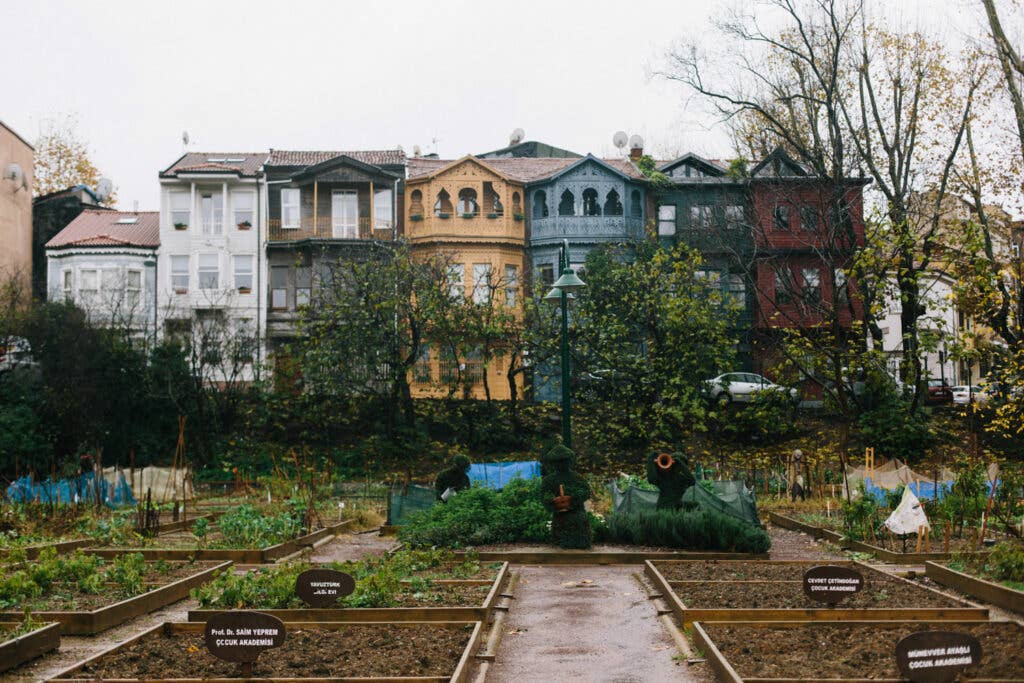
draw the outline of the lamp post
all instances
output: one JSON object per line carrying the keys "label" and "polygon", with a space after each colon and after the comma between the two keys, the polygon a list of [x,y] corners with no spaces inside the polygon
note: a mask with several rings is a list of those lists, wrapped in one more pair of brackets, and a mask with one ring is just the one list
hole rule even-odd
{"label": "lamp post", "polygon": [[570,266],[568,240],[563,240],[560,250],[559,259],[559,277],[552,288],[544,298],[547,302],[561,304],[561,338],[560,342],[561,372],[562,432],[563,443],[566,448],[571,448],[570,371],[569,366],[568,329],[568,304],[572,294],[585,286],[585,282],[578,278]]}

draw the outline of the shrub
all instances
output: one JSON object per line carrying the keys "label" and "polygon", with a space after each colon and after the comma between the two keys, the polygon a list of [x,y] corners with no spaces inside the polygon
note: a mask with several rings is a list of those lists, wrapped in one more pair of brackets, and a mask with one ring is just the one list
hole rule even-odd
{"label": "shrub", "polygon": [[218,527],[224,538],[217,545],[230,548],[258,548],[278,544],[298,536],[301,532],[301,522],[292,514],[287,513],[271,514],[263,514],[251,505],[246,504],[231,509],[218,519]]}
{"label": "shrub", "polygon": [[500,491],[477,487],[460,492],[446,502],[409,516],[398,532],[399,539],[410,547],[459,547],[498,543],[523,542],[547,542],[550,538],[549,524],[550,516],[540,501],[540,479],[524,480],[516,479]]}
{"label": "shrub", "polygon": [[992,576],[1001,581],[1024,582],[1024,547],[1019,542],[1005,541],[994,546],[987,559],[986,569]]}
{"label": "shrub", "polygon": [[685,511],[672,511],[662,510],[608,515],[606,519],[605,540],[618,543],[699,550],[726,551],[759,553],[766,552],[770,546],[770,539],[764,530],[729,516],[711,510]]}

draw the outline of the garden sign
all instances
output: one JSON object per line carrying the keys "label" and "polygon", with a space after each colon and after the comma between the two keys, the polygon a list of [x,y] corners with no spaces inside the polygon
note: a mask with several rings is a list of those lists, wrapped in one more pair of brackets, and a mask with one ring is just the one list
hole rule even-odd
{"label": "garden sign", "polygon": [[350,595],[355,590],[355,581],[353,577],[346,573],[330,569],[312,569],[302,572],[296,579],[296,594],[309,606],[315,608],[326,608],[334,606],[340,598]]}
{"label": "garden sign", "polygon": [[264,613],[251,611],[232,611],[215,614],[206,622],[204,634],[206,646],[210,653],[223,660],[240,663],[244,674],[251,675],[253,664],[264,650],[279,647],[285,642],[285,624],[276,617]]}
{"label": "garden sign", "polygon": [[803,589],[806,595],[812,599],[833,605],[837,604],[847,597],[863,589],[864,585],[864,579],[860,572],[848,567],[832,565],[820,565],[808,569],[803,576]]}
{"label": "garden sign", "polygon": [[967,633],[939,631],[920,631],[906,636],[897,643],[895,651],[898,668],[902,675],[914,683],[946,683],[955,679],[968,667],[980,662],[982,654],[981,645],[977,638]]}

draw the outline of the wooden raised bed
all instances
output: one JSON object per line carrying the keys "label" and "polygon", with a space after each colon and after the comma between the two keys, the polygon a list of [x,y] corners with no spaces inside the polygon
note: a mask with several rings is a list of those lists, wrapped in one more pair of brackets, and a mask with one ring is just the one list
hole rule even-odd
{"label": "wooden raised bed", "polygon": [[[10,670],[39,656],[59,648],[60,642],[60,623],[53,622],[44,625],[40,628],[16,638],[0,642],[0,673]],[[11,630],[10,627],[0,626],[0,638],[4,638],[4,631]]]}
{"label": "wooden raised bed", "polygon": [[[42,551],[49,548],[53,548],[59,554],[81,548],[85,548],[95,543],[95,539],[74,539],[28,546],[24,547],[27,559],[36,559]],[[0,558],[4,558],[8,556],[13,549],[8,548],[0,549]]]}
{"label": "wooden raised bed", "polygon": [[311,547],[316,543],[330,536],[336,535],[352,524],[354,520],[345,520],[291,540],[263,548],[216,549],[212,548],[194,549],[153,548],[87,548],[86,552],[103,557],[109,558],[131,553],[141,553],[146,560],[225,560],[240,564],[269,564],[300,551]]}
{"label": "wooden raised bed", "polygon": [[952,569],[942,564],[929,561],[925,563],[927,577],[938,583],[966,594],[972,597],[1005,609],[1019,613],[1024,613],[1024,591],[1016,590],[1003,585]]}
{"label": "wooden raised bed", "polygon": [[944,561],[950,559],[955,555],[965,556],[982,556],[988,553],[984,551],[977,551],[959,552],[954,551],[946,552],[902,552],[894,550],[889,550],[866,542],[849,540],[848,545],[849,549],[873,554],[878,559],[886,562],[904,564],[922,564],[928,561]]}
{"label": "wooden raised bed", "polygon": [[[166,679],[179,683],[236,683],[241,680],[271,682],[305,682],[316,683],[357,681],[364,683],[466,683],[470,678],[474,655],[481,643],[484,625],[479,622],[452,621],[446,622],[420,622],[398,623],[364,622],[358,626],[378,626],[394,628],[473,626],[460,657],[451,674],[446,676],[386,677],[304,678],[258,678],[260,666],[257,662],[255,669],[256,677],[246,678],[188,678]],[[79,663],[48,680],[52,683],[92,683],[98,679],[92,675],[78,673],[88,666],[129,646],[139,640],[152,637],[203,634],[205,625],[201,623],[187,623],[165,622],[84,661]],[[317,629],[338,631],[357,625],[335,622],[320,623],[316,622],[285,623],[286,629]],[[132,683],[153,678],[102,679],[120,683]],[[262,656],[266,658],[273,658],[275,653],[271,650]],[[282,649],[289,647],[287,637]],[[417,653],[413,652],[409,655],[415,657]]]}
{"label": "wooden raised bed", "polygon": [[[474,621],[488,623],[510,577],[508,562],[502,565],[493,583],[489,591],[482,605],[471,607],[445,606],[433,607],[339,608],[257,609],[258,611],[273,615],[286,622],[431,622]],[[215,614],[231,610],[215,609],[189,610],[188,622],[204,622]],[[446,580],[447,585],[481,585],[478,580],[453,580]]]}
{"label": "wooden raised bed", "polygon": [[[145,593],[90,611],[33,611],[33,617],[41,620],[59,622],[63,635],[93,635],[123,623],[131,619],[162,608],[189,596],[191,590],[212,579],[216,572],[229,568],[232,563],[227,561],[184,578],[153,589]],[[0,622],[19,622],[25,617],[21,611],[2,611],[0,615]]]}
{"label": "wooden raised bed", "polygon": [[[802,629],[811,632],[815,629],[863,629],[864,633],[855,639],[861,643],[877,643],[879,648],[885,648],[886,659],[895,670],[895,640],[879,636],[877,630],[904,627],[908,630],[929,626],[902,622],[854,621],[820,622],[812,624],[804,622],[745,622],[725,623],[702,622],[693,624],[694,643],[704,654],[719,680],[728,683],[798,683],[824,683],[828,681],[871,681],[875,683],[899,683],[905,679],[894,677],[839,677],[829,678],[810,676],[800,669],[813,659],[827,659],[830,653],[821,651],[820,642],[806,652],[800,651],[795,634]],[[751,630],[744,647],[761,642],[768,633],[786,630],[786,648],[782,648],[791,658],[793,675],[782,677],[773,665],[773,678],[741,675],[737,668],[744,669],[739,663],[729,662],[730,652],[714,640],[715,629],[727,627]],[[937,630],[1004,629],[1024,643],[1024,630],[1016,622],[964,622],[948,621],[934,626]],[[758,674],[770,665],[763,659],[780,651],[776,643],[766,642],[764,647],[773,649],[765,654],[759,651]],[[983,681],[1024,681],[1024,673],[1002,678],[973,678],[969,676],[964,680]],[[865,674],[879,673],[871,670],[869,662],[859,663]],[[985,661],[986,644],[982,638],[983,665]],[[841,645],[837,645],[841,656],[847,655]],[[871,661],[881,661],[872,657]]]}
{"label": "wooden raised bed", "polygon": [[814,538],[818,540],[826,540],[836,544],[844,548],[848,542],[844,535],[838,532],[822,527],[809,524],[783,514],[775,512],[769,512],[769,522],[779,527],[809,534]]}
{"label": "wooden raised bed", "polygon": [[862,563],[845,562],[803,561],[794,560],[757,563],[722,562],[717,565],[731,564],[748,566],[755,564],[808,568],[823,564],[836,564],[853,567],[864,575],[866,583],[870,583],[872,576],[883,577],[887,581],[901,582],[926,595],[934,595],[961,605],[956,607],[886,608],[830,607],[822,603],[822,607],[804,608],[757,608],[688,608],[674,590],[690,583],[703,585],[714,584],[772,584],[796,593],[803,593],[800,580],[776,581],[668,581],[651,560],[645,563],[645,573],[679,620],[686,625],[699,621],[726,622],[793,622],[867,620],[872,621],[986,621],[989,617],[988,609],[944,595],[935,590],[886,573]]}
{"label": "wooden raised bed", "polygon": [[[581,551],[551,549],[553,550],[534,550],[480,551],[476,553],[480,562],[507,562],[515,564],[568,565],[600,565],[641,564],[649,560],[729,560],[768,559],[769,553],[760,554],[727,552],[653,551]],[[456,557],[464,557],[465,553],[457,550]]]}

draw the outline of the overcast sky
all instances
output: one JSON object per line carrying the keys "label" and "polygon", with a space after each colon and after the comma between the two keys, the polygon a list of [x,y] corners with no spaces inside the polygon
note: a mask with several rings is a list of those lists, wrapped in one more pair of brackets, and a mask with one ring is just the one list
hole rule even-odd
{"label": "overcast sky", "polygon": [[[704,34],[708,19],[736,0],[483,2],[428,0],[416,2],[186,2],[1,0],[0,39],[5,63],[0,72],[0,118],[31,141],[47,118],[73,115],[97,165],[117,186],[121,208],[158,209],[157,173],[182,154],[181,131],[188,130],[194,151],[257,152],[272,148],[353,150],[402,147],[410,154],[414,145],[450,157],[504,147],[513,128],[523,127],[526,137],[585,153],[612,155],[611,137],[616,130],[642,134],[648,150],[662,155],[683,150],[718,156],[730,152],[724,135],[677,86],[651,75],[674,40]],[[911,20],[947,27],[978,23],[968,0],[891,0],[886,7]]]}

